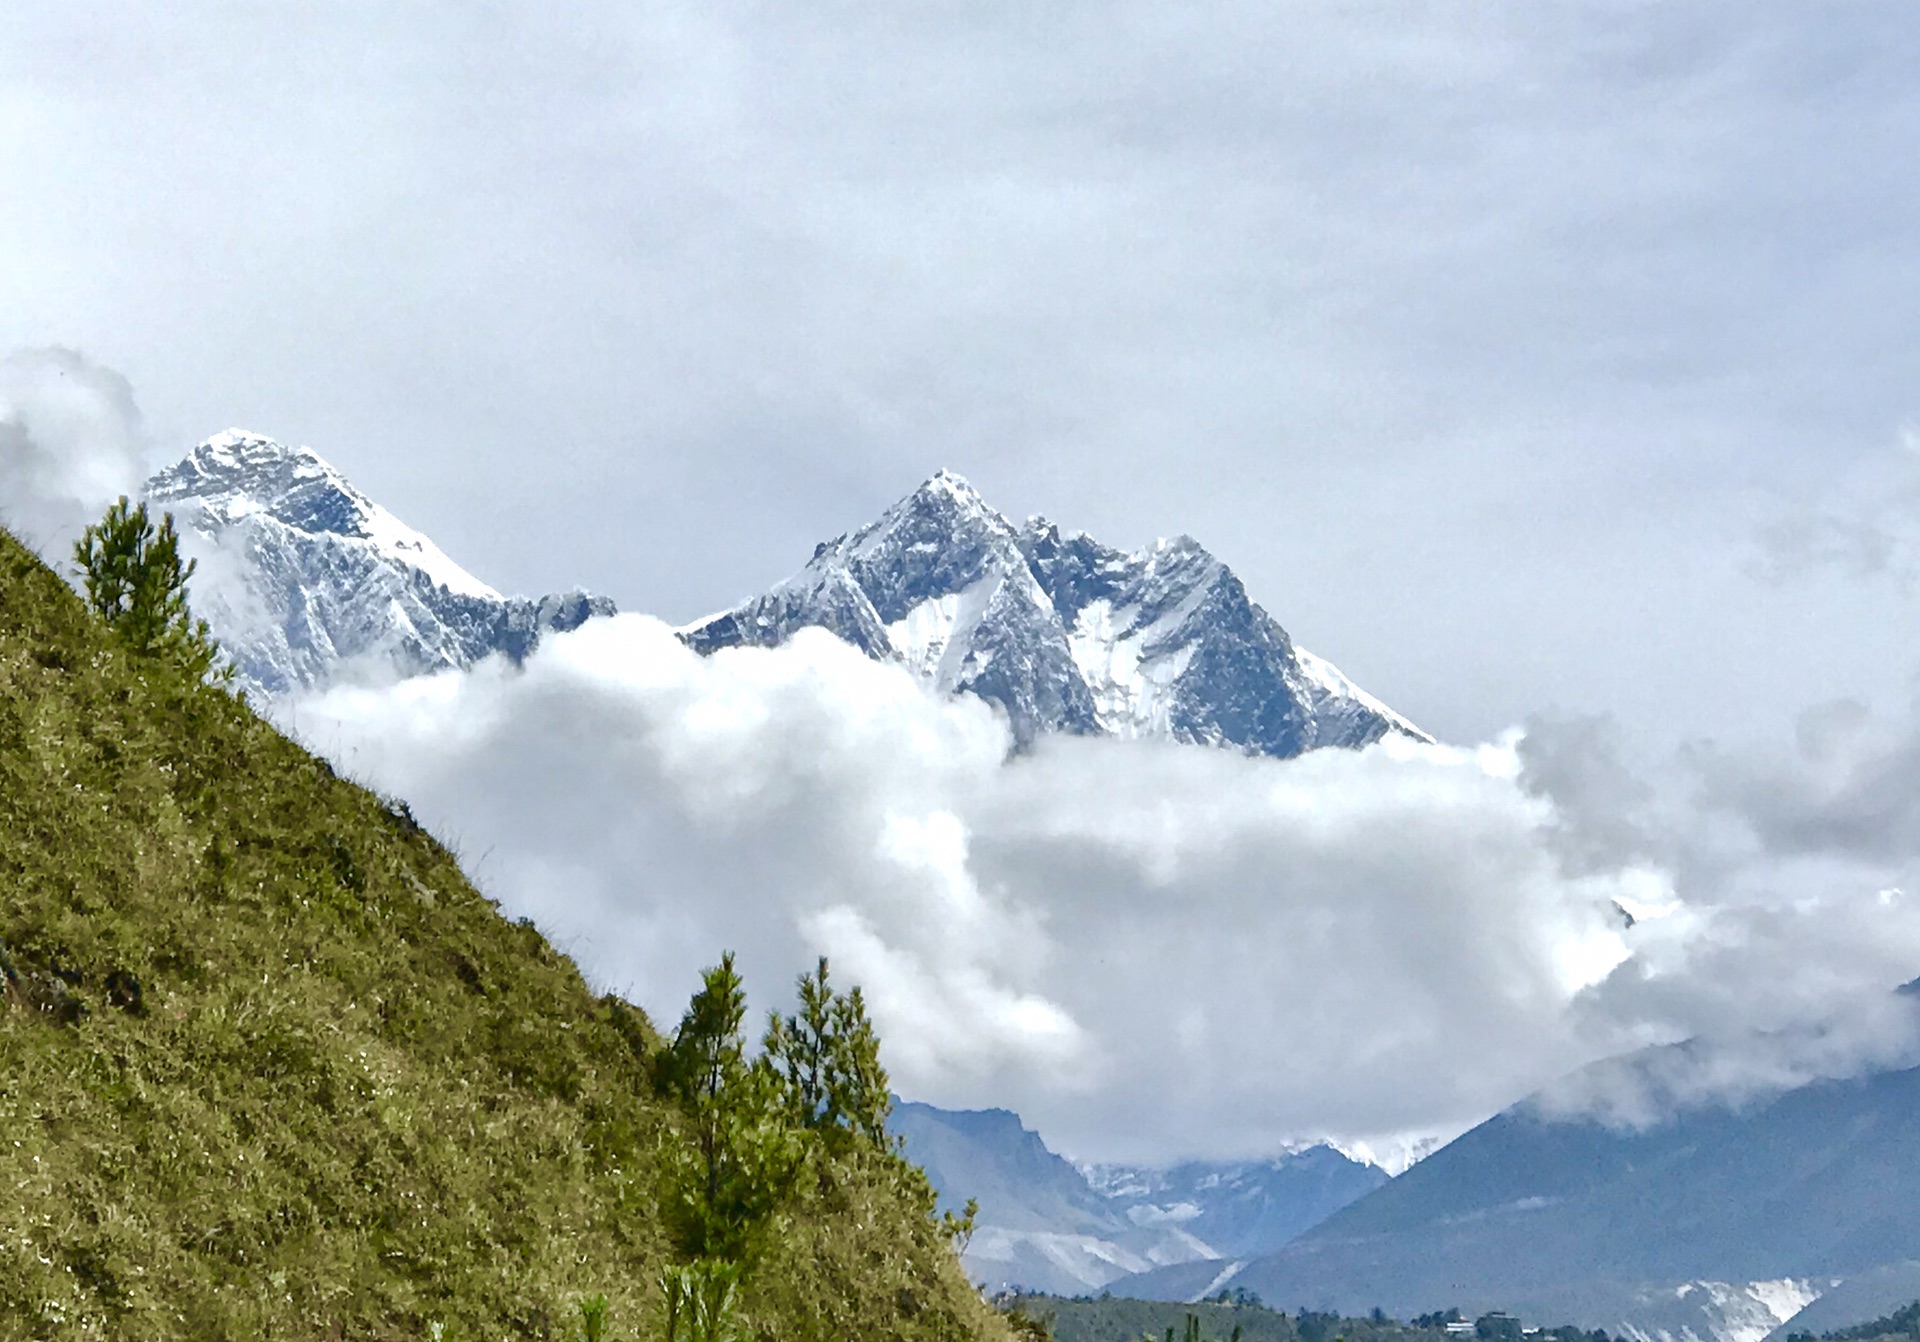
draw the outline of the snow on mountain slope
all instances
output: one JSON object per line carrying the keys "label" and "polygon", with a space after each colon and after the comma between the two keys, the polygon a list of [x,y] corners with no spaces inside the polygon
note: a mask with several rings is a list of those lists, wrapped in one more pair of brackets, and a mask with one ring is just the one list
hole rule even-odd
{"label": "snow on mountain slope", "polygon": [[434,543],[370,499],[310,449],[290,446],[235,428],[210,438],[147,483],[144,494],[154,505],[174,513],[200,569],[193,582],[193,604],[235,664],[241,685],[266,697],[315,688],[340,675],[408,675],[470,665],[494,653],[523,658],[545,631],[570,629],[592,616],[613,613],[612,602],[580,592],[539,598],[505,597],[458,565]]}
{"label": "snow on mountain slope", "polygon": [[963,1258],[973,1279],[988,1287],[1016,1286],[1075,1294],[1096,1290],[1124,1276],[1179,1264],[1201,1262],[1210,1274],[1223,1268],[1222,1256],[1266,1253],[1386,1180],[1384,1172],[1352,1161],[1327,1145],[1304,1146],[1273,1160],[1232,1164],[1189,1164],[1166,1170],[1120,1166],[1077,1167],[1051,1150],[1009,1110],[949,1111],[918,1103],[897,1104],[889,1126],[940,1192],[942,1206],[956,1211],[969,1197],[979,1200],[977,1228]]}
{"label": "snow on mountain slope", "polygon": [[888,1128],[903,1141],[906,1156],[926,1171],[945,1209],[957,1211],[971,1197],[979,1206],[976,1229],[962,1257],[972,1279],[994,1289],[1016,1286],[1074,1294],[1093,1290],[1119,1277],[1193,1259],[1215,1257],[1213,1249],[1176,1227],[1139,1226],[1119,1207],[1095,1191],[1076,1167],[1052,1151],[1007,1110],[949,1111],[911,1102],[896,1105]]}
{"label": "snow on mountain slope", "polygon": [[501,595],[460,567],[431,541],[366,496],[308,448],[288,448],[271,439],[231,428],[205,441],[180,462],[148,482],[148,497],[168,502],[192,499],[212,524],[226,527],[263,514],[300,532],[367,541],[373,553],[424,572],[432,582],[457,594],[499,602]]}
{"label": "snow on mountain slope", "polygon": [[1390,732],[1431,739],[1323,660],[1294,647],[1284,629],[1247,596],[1236,575],[1196,542],[1184,536],[1126,554],[1037,518],[1018,529],[959,477],[943,470],[868,526],[820,545],[800,573],[730,611],[685,627],[681,637],[701,653],[733,646],[775,646],[805,625],[823,626],[876,659],[896,660],[945,693],[974,693],[1004,709],[1019,743],[1049,732],[1177,739],[1284,757],[1320,746],[1363,746]]}
{"label": "snow on mountain slope", "polygon": [[1390,729],[1421,739],[1429,739],[1406,718],[1356,685],[1332,664],[1304,649],[1295,648],[1318,722],[1335,724],[1335,734],[1359,733],[1369,729],[1375,720],[1386,720]]}
{"label": "snow on mountain slope", "polygon": [[[1803,1310],[1834,1283],[1830,1280],[1784,1278],[1743,1283],[1696,1281],[1673,1288],[1672,1297],[1680,1317],[1670,1324],[1663,1319],[1656,1293],[1645,1293],[1638,1313],[1623,1326],[1622,1333],[1638,1342],[1695,1342],[1704,1334],[1719,1342],[1762,1342],[1774,1329]],[[1690,1316],[1704,1316],[1705,1330],[1701,1329]]]}
{"label": "snow on mountain slope", "polygon": [[1091,1166],[1085,1172],[1091,1186],[1122,1209],[1134,1225],[1179,1227],[1210,1247],[1210,1257],[1244,1258],[1272,1251],[1384,1183],[1390,1177],[1384,1169],[1355,1160],[1329,1143],[1310,1143],[1268,1160],[1233,1162],[1190,1162],[1171,1167]]}

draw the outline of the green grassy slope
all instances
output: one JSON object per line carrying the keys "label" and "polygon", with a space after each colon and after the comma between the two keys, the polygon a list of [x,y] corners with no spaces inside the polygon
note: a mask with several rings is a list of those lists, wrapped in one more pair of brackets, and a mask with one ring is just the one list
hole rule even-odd
{"label": "green grassy slope", "polygon": [[[606,1293],[615,1337],[659,1335],[656,1277],[668,1258],[659,1218],[658,1143],[675,1139],[645,1064],[659,1037],[638,1010],[595,994],[531,927],[505,921],[404,811],[339,778],[222,691],[199,688],[120,651],[54,574],[0,531],[0,955],[0,1337],[223,1338],[423,1338],[568,1337],[580,1295]],[[744,1300],[757,1336],[798,1339],[1005,1337],[1004,1324],[977,1298],[907,1182],[884,1159],[855,1155],[815,1165]]]}

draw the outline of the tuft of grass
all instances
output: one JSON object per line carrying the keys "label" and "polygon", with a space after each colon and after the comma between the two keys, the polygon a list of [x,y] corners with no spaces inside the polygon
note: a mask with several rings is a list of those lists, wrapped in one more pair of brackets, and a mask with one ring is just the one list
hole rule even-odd
{"label": "tuft of grass", "polygon": [[[661,1218],[661,1152],[679,1137],[677,1115],[656,1096],[649,1065],[662,1040],[643,1012],[595,993],[533,927],[504,920],[404,806],[341,780],[230,695],[121,649],[57,577],[0,531],[0,1139],[0,1337],[152,1339],[574,1337],[589,1301],[606,1338],[659,1336],[665,1319],[657,1283],[670,1263]],[[740,1316],[756,1338],[1005,1338],[1005,1327],[967,1284],[912,1178],[856,1151],[816,1160],[741,1299]]]}

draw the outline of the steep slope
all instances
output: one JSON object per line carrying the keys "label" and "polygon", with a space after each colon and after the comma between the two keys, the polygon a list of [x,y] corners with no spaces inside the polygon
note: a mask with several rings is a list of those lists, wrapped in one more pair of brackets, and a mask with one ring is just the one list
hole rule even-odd
{"label": "steep slope", "polygon": [[1037,518],[1018,529],[959,477],[942,471],[867,527],[821,544],[801,572],[760,597],[687,628],[682,637],[698,651],[780,644],[800,627],[823,626],[874,658],[899,661],[944,692],[975,694],[1005,710],[1016,739],[1024,744],[1047,732],[1166,737],[1286,758],[1322,746],[1362,747],[1390,731],[1430,740],[1411,723],[1353,685],[1330,664],[1294,647],[1285,630],[1249,598],[1233,572],[1187,536],[1126,554]]}
{"label": "steep slope", "polygon": [[[1229,1280],[1277,1304],[1416,1312],[1455,1305],[1471,1311],[1495,1306],[1605,1328],[1677,1335],[1684,1325],[1725,1338],[1758,1338],[1837,1282],[1909,1259],[1920,1236],[1920,1069],[1808,1086],[1745,1110],[1695,1109],[1645,1131],[1613,1130],[1587,1121],[1554,1121],[1529,1101],[1496,1116],[1275,1253],[1244,1264]],[[1115,1291],[1174,1299],[1200,1288],[1192,1272],[1116,1282]],[[1707,1306],[1722,1322],[1694,1318]]]}
{"label": "steep slope", "polygon": [[[594,993],[530,925],[506,922],[405,810],[341,780],[229,696],[123,652],[53,573],[0,532],[0,1076],[1,1335],[156,1339],[387,1338],[570,1337],[577,1298],[605,1291],[619,1335],[659,1334],[661,1143],[685,1140],[649,1082],[655,1031],[634,1007]],[[759,1332],[779,1337],[1004,1337],[893,1163],[857,1152],[819,1159],[797,1191],[744,1303]]]}
{"label": "steep slope", "polygon": [[953,1111],[911,1102],[898,1106],[890,1126],[951,1209],[974,1197],[979,1203],[978,1227],[964,1259],[974,1279],[994,1289],[1013,1286],[1071,1294],[1100,1289],[1125,1275],[1163,1265],[1206,1260],[1208,1273],[1220,1271],[1219,1259],[1269,1252],[1385,1180],[1386,1174],[1322,1144],[1270,1161],[1229,1164],[1188,1163],[1169,1170],[1109,1166],[1083,1171],[1053,1152],[1012,1113],[1004,1110]]}
{"label": "steep slope", "polygon": [[592,616],[613,613],[612,602],[580,592],[538,598],[504,597],[461,568],[434,544],[367,497],[315,453],[236,428],[210,438],[146,484],[145,495],[155,506],[173,511],[203,563],[194,587],[195,606],[234,661],[243,687],[269,696],[318,687],[346,668],[368,673],[410,675],[470,665],[494,653],[522,659],[546,631],[571,629]]}
{"label": "steep slope", "polygon": [[1920,1258],[1881,1266],[1845,1279],[1777,1327],[1768,1337],[1768,1342],[1786,1342],[1791,1334],[1817,1335],[1835,1330],[1852,1329],[1871,1324],[1920,1301]]}

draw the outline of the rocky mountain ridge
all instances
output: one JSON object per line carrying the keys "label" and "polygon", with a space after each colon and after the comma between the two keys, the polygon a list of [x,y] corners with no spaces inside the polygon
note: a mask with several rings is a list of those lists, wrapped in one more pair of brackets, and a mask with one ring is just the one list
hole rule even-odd
{"label": "rocky mountain ridge", "polygon": [[1127,554],[1037,517],[1018,527],[989,506],[963,478],[943,470],[864,528],[822,543],[798,574],[732,609],[685,627],[682,638],[703,654],[734,646],[777,646],[802,627],[821,626],[875,659],[898,662],[944,692],[974,694],[1005,711],[1016,742],[1024,745],[1047,733],[1166,738],[1285,758],[1322,746],[1362,747],[1393,731],[1422,741],[1432,738],[1321,659],[1294,646],[1286,631],[1248,596],[1236,574],[1186,535]]}
{"label": "rocky mountain ridge", "polygon": [[321,688],[341,676],[407,676],[469,666],[495,653],[521,660],[546,633],[574,628],[587,619],[615,612],[612,601],[580,591],[533,598],[503,596],[459,566],[434,543],[369,498],[312,450],[233,428],[198,444],[183,460],[150,478],[143,492],[150,503],[174,513],[187,549],[201,564],[193,586],[194,607],[233,661],[241,686],[266,698]]}

